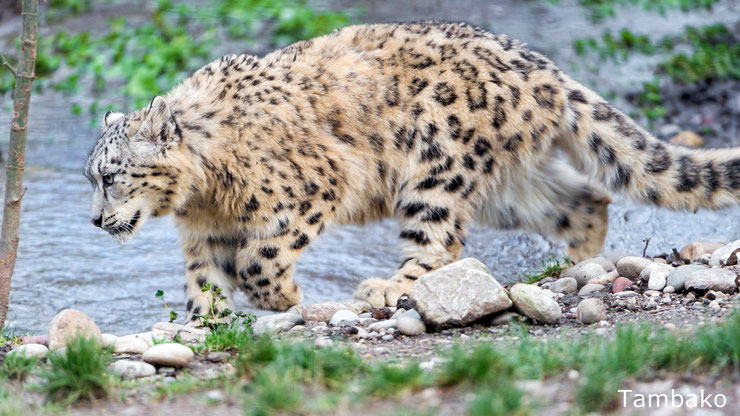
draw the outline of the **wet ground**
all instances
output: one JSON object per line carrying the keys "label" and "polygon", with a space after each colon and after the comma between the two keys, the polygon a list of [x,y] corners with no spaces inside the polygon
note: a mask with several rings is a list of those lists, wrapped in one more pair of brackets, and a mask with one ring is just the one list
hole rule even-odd
{"label": "wet ground", "polygon": [[[184,313],[182,291],[184,264],[170,219],[152,220],[129,244],[117,245],[107,235],[89,225],[90,186],[81,173],[86,154],[99,133],[86,116],[75,116],[70,113],[70,101],[85,104],[89,99],[77,96],[71,98],[49,88],[32,99],[25,185],[29,188],[23,200],[19,254],[12,286],[9,326],[23,332],[42,333],[55,313],[64,308],[78,308],[93,318],[104,332],[126,333],[140,331],[165,318],[167,312],[153,293],[162,288],[169,306]],[[620,65],[609,63],[591,68],[580,64],[571,47],[574,38],[599,35],[605,28],[627,26],[648,31],[656,37],[679,32],[684,24],[737,21],[738,3],[731,0],[718,3],[711,13],[699,12],[689,15],[674,12],[662,17],[630,9],[594,28],[584,10],[565,0],[558,8],[538,1],[496,1],[468,0],[452,2],[438,1],[365,1],[363,19],[370,22],[408,20],[465,20],[528,42],[532,47],[545,53],[574,77],[604,93],[614,90],[618,107],[630,108],[622,98],[638,89],[642,81],[652,79],[651,69],[655,58],[637,58]],[[389,276],[399,261],[397,226],[393,219],[377,223],[337,228],[309,247],[297,264],[297,281],[302,285],[307,303],[348,298],[357,283],[367,276]],[[715,212],[679,213],[617,201],[610,207],[610,226],[605,249],[641,252],[646,237],[652,238],[647,254],[657,254],[696,240],[733,240],[740,236],[740,208]],[[502,282],[521,278],[523,272],[539,264],[550,253],[561,254],[562,246],[531,233],[503,231],[474,225],[463,255],[477,257],[487,264]],[[0,132],[9,132],[9,96],[0,98]],[[740,146],[740,136],[729,131],[709,143],[715,146]],[[686,113],[695,105],[700,111],[725,111],[730,104],[713,105],[684,103]],[[13,23],[0,22],[0,38],[13,32]],[[218,52],[246,51],[241,45],[225,44]],[[360,2],[330,1],[332,7],[354,7]],[[238,297],[237,306],[249,311],[245,297]],[[77,27],[86,17],[80,17],[63,24]],[[119,7],[102,12],[102,17],[125,10]],[[7,133],[0,133],[3,153],[7,147]],[[253,53],[264,53],[264,46],[253,46]],[[731,84],[725,91],[738,91],[737,83]],[[729,102],[739,101],[736,92]],[[109,102],[121,102],[110,96]]]}

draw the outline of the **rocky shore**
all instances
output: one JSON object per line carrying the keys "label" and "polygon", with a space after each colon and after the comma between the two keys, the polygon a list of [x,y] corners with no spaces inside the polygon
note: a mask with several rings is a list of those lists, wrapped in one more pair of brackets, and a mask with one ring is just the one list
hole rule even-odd
{"label": "rocky shore", "polygon": [[[409,294],[401,297],[395,307],[375,308],[365,302],[355,299],[342,302],[327,302],[293,307],[287,312],[257,318],[251,327],[255,335],[271,334],[289,338],[310,339],[317,348],[340,343],[348,344],[364,357],[428,357],[427,366],[433,366],[436,347],[457,341],[494,334],[496,341],[509,342],[516,340],[507,335],[510,324],[527,323],[533,336],[578,334],[593,327],[601,335],[609,335],[618,324],[637,321],[653,322],[672,330],[699,325],[706,319],[720,319],[740,303],[738,288],[740,281],[740,240],[728,243],[694,242],[672,253],[652,258],[633,256],[628,253],[612,252],[580,262],[561,272],[559,276],[545,278],[533,284],[517,283],[510,286],[501,285],[482,263],[474,259],[464,259],[429,273],[419,279]],[[120,336],[102,333],[94,322],[82,312],[70,309],[60,312],[51,322],[47,336],[23,336],[20,345],[7,344],[0,349],[0,357],[16,354],[41,357],[64,352],[66,343],[74,336],[81,335],[98,341],[114,354],[110,370],[124,378],[147,378],[174,381],[183,368],[194,377],[207,378],[234,371],[228,361],[232,352],[205,352],[198,348],[210,330],[166,322],[157,323],[147,332]]]}

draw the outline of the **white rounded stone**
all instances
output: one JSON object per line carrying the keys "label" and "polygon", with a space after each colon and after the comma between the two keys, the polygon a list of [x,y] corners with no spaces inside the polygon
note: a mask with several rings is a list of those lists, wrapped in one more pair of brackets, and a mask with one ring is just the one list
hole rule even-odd
{"label": "white rounded stone", "polygon": [[49,353],[49,349],[45,346],[40,344],[25,344],[17,347],[8,353],[8,356],[16,355],[20,356],[24,356],[28,358],[35,357],[41,358],[45,356]]}
{"label": "white rounded stone", "polygon": [[145,352],[149,347],[145,341],[138,337],[134,335],[125,336],[119,337],[115,340],[113,347],[113,352],[119,354],[127,353],[130,354],[141,354]]}
{"label": "white rounded stone", "polygon": [[139,361],[125,360],[126,359],[117,361],[110,366],[112,372],[126,378],[138,378],[151,376],[157,373],[154,366],[148,363]]}
{"label": "white rounded stone", "polygon": [[414,336],[419,335],[426,332],[426,328],[424,324],[420,319],[416,319],[412,317],[403,316],[397,319],[397,328],[400,333],[404,335],[410,336]]}
{"label": "white rounded stone", "polygon": [[510,295],[515,307],[519,310],[526,316],[538,322],[554,324],[559,322],[562,316],[562,312],[557,302],[550,297],[545,291],[535,285],[525,284],[516,284],[510,290]]}
{"label": "white rounded stone", "polygon": [[185,367],[194,359],[194,354],[191,349],[181,344],[173,343],[166,343],[152,346],[143,353],[142,358],[144,361],[157,366]]}

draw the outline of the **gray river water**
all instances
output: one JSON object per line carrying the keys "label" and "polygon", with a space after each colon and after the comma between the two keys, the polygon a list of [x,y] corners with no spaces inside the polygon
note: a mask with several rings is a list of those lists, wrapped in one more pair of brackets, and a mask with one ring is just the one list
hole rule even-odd
{"label": "gray river water", "polygon": [[[104,332],[127,333],[146,329],[154,322],[167,319],[165,311],[155,292],[162,288],[169,306],[184,315],[183,285],[184,265],[173,224],[169,218],[151,220],[131,242],[119,246],[106,234],[90,225],[88,215],[91,187],[81,173],[86,154],[99,133],[85,117],[70,115],[70,98],[51,90],[33,96],[25,184],[28,189],[22,203],[21,238],[11,292],[11,303],[8,326],[20,332],[43,333],[53,315],[63,308],[78,308],[94,319]],[[567,71],[574,57],[568,52],[573,38],[601,33],[601,29],[590,27],[581,9],[573,7],[555,8],[512,1],[409,2],[397,9],[388,6],[399,2],[365,1],[366,19],[370,21],[437,18],[463,19],[513,35],[546,52]],[[389,276],[399,262],[397,223],[393,219],[359,226],[345,226],[334,229],[309,247],[298,262],[296,278],[303,288],[306,302],[348,299],[357,283],[368,276]],[[645,237],[652,238],[648,253],[657,254],[696,240],[730,240],[740,237],[740,207],[714,212],[678,213],[617,200],[610,208],[610,223],[605,250],[624,250],[641,253]],[[463,255],[477,257],[487,264],[500,280],[509,282],[521,278],[523,272],[537,265],[551,253],[562,253],[563,246],[531,233],[498,230],[474,225]],[[10,98],[0,96],[0,141],[6,154],[10,114]],[[684,20],[721,19],[735,10],[732,1],[721,4],[712,14],[679,18]],[[632,78],[612,81],[615,89],[634,87],[644,62],[632,63]],[[670,31],[676,16],[652,22],[652,31]],[[594,73],[580,75],[585,82],[594,83],[607,68]],[[237,296],[237,309],[253,312],[244,296]],[[740,145],[740,140],[736,138],[721,145]],[[338,1],[330,3],[345,6],[354,2]],[[440,16],[440,8],[446,8],[449,16]],[[611,66],[615,71],[624,72],[625,68]]]}

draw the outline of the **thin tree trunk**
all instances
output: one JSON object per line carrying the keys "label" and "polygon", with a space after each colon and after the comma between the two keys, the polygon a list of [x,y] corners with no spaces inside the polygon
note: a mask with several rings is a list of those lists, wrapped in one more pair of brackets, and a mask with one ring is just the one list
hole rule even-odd
{"label": "thin tree trunk", "polygon": [[38,0],[22,0],[22,24],[23,28],[21,54],[17,68],[13,69],[8,65],[15,73],[16,79],[14,94],[14,103],[8,156],[6,170],[6,180],[2,228],[0,236],[0,328],[4,326],[9,305],[9,295],[11,279],[16,259],[19,236],[19,227],[21,200],[25,191],[22,184],[29,105],[32,83],[35,77],[35,65],[37,50],[38,10]]}

